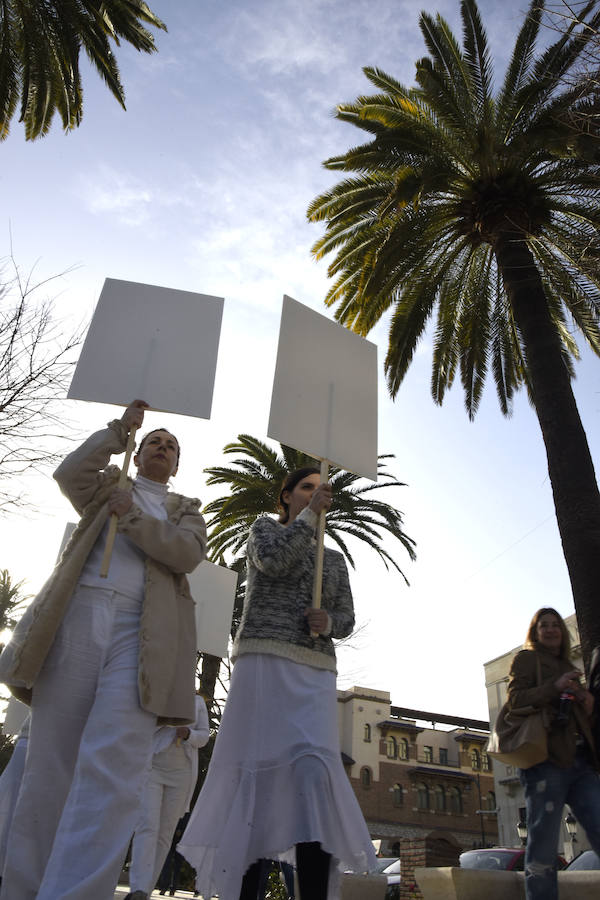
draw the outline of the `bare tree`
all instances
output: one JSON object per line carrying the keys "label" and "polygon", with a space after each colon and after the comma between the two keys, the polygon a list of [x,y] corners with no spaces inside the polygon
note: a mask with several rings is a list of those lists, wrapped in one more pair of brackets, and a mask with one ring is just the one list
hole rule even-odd
{"label": "bare tree", "polygon": [[82,328],[65,334],[62,323],[55,317],[53,300],[40,296],[48,284],[63,276],[64,272],[39,282],[33,282],[33,269],[24,279],[11,253],[0,265],[0,514],[26,504],[23,493],[14,486],[14,478],[32,469],[42,469],[58,461],[56,438],[64,439],[65,424],[60,402],[65,394],[74,360],[74,350],[82,341]]}

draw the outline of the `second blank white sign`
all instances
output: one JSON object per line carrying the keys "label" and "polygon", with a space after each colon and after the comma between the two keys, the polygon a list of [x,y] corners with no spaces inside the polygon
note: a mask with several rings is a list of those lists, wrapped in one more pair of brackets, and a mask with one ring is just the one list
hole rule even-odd
{"label": "second blank white sign", "polygon": [[377,349],[375,345],[287,296],[284,300],[268,431],[269,437],[316,457],[377,481]]}

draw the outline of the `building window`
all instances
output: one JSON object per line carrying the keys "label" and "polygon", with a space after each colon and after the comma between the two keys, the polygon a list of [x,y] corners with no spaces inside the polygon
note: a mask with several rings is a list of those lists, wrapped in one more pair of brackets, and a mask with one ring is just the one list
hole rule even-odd
{"label": "building window", "polygon": [[361,783],[364,788],[370,788],[372,780],[372,775],[371,771],[369,767],[362,767],[360,775]]}
{"label": "building window", "polygon": [[424,762],[429,763],[433,763],[433,748],[430,746],[424,746],[423,750],[424,756]]}
{"label": "building window", "polygon": [[482,803],[483,809],[487,810],[492,811],[496,809],[496,799],[494,791],[490,791],[483,799]]}
{"label": "building window", "polygon": [[439,812],[444,812],[446,809],[446,796],[444,787],[441,785],[436,785],[434,790],[435,810]]}
{"label": "building window", "polygon": [[490,758],[486,752],[482,752],[481,757],[481,762],[482,770],[486,772],[490,771],[491,766],[490,765]]}
{"label": "building window", "polygon": [[396,783],[393,787],[393,805],[396,807],[401,807],[403,804],[403,790],[400,784]]}
{"label": "building window", "polygon": [[399,758],[403,760],[408,760],[409,756],[409,751],[408,742],[406,738],[401,738],[399,742]]}
{"label": "building window", "polygon": [[391,759],[397,759],[397,745],[396,740],[393,736],[389,736],[387,740],[387,757]]}
{"label": "building window", "polygon": [[471,760],[471,766],[473,770],[479,770],[481,766],[480,756],[479,752],[476,748],[472,748],[470,752]]}
{"label": "building window", "polygon": [[462,814],[463,808],[462,796],[459,788],[455,787],[451,787],[449,791],[450,809],[452,813],[457,814]]}
{"label": "building window", "polygon": [[445,748],[440,748],[439,751],[439,761],[441,765],[448,765],[448,750]]}
{"label": "building window", "polygon": [[425,810],[429,809],[429,793],[427,785],[423,783],[417,783],[417,805],[419,810]]}
{"label": "building window", "polygon": [[363,738],[364,742],[371,742],[371,728],[370,724],[365,724],[364,729],[364,734]]}

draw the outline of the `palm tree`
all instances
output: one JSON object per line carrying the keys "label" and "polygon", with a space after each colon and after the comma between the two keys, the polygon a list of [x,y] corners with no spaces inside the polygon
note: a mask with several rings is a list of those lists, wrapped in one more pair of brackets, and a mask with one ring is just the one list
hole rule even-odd
{"label": "palm tree", "polygon": [[48,132],[55,112],[59,113],[65,130],[72,130],[80,124],[83,113],[83,94],[78,57],[82,48],[119,103],[125,108],[125,96],[111,42],[117,45],[124,39],[139,51],[151,52],[156,49],[153,36],[143,24],[166,30],[165,24],[141,0],[20,0],[4,0],[0,6],[0,140],[5,139],[20,97],[20,121],[24,122],[26,140],[32,140]]}
{"label": "palm tree", "polygon": [[[320,465],[312,457],[281,444],[279,452],[253,436],[241,434],[236,441],[224,446],[224,454],[240,454],[231,467],[212,467],[204,470],[209,476],[207,485],[227,485],[228,493],[208,504],[202,512],[208,516],[209,539],[208,544],[209,558],[223,565],[228,555],[234,559],[229,566],[239,573],[238,588],[234,610],[233,633],[238,626],[242,608],[245,575],[244,550],[251,525],[259,515],[276,512],[281,486],[288,472],[307,465]],[[358,476],[336,467],[330,469],[330,479],[333,489],[333,503],[326,520],[326,533],[339,548],[351,566],[355,565],[346,539],[351,536],[365,543],[378,554],[386,568],[393,567],[408,582],[401,568],[391,554],[381,543],[384,532],[397,539],[413,561],[416,557],[414,540],[404,533],[402,513],[389,504],[372,497],[373,492],[381,489],[405,486],[386,470],[386,462],[392,455],[379,455],[378,467],[379,477],[378,483],[366,482]],[[220,662],[218,658],[203,654],[201,681],[203,693],[212,696]]]}
{"label": "palm tree", "polygon": [[0,570],[0,632],[5,630],[14,628],[23,610],[25,603],[30,599],[31,595],[24,595],[22,592],[24,581],[14,583],[8,570]]}
{"label": "palm tree", "polygon": [[326,221],[326,231],[312,249],[317,257],[336,252],[328,273],[336,279],[325,300],[341,323],[365,336],[388,309],[392,312],[385,369],[391,396],[396,395],[431,316],[437,308],[431,393],[439,405],[459,372],[469,417],[474,418],[490,366],[502,412],[509,416],[514,392],[525,385],[537,414],[545,444],[557,518],[586,656],[600,640],[599,592],[600,574],[600,496],[589,449],[572,391],[573,360],[579,357],[571,326],[575,325],[594,352],[600,354],[600,204],[599,155],[590,163],[590,135],[580,135],[567,123],[568,114],[584,108],[590,99],[580,85],[569,86],[565,80],[600,23],[595,1],[587,4],[583,17],[590,27],[577,29],[575,23],[538,57],[534,50],[543,11],[543,0],[533,0],[520,30],[501,90],[494,95],[487,39],[475,0],[462,0],[463,49],[441,16],[420,15],[420,26],[430,53],[416,65],[416,87],[409,89],[376,68],[364,72],[380,92],[338,107],[337,117],[369,133],[370,141],[324,163],[327,168],[356,173],[314,200],[307,214],[312,221]]}

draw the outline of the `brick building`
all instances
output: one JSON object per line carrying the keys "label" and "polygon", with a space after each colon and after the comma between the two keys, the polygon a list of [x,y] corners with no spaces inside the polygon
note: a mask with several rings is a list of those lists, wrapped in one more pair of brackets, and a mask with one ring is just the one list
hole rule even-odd
{"label": "brick building", "polygon": [[[399,854],[401,841],[429,838],[446,843],[457,850],[497,844],[496,804],[491,763],[485,751],[488,736],[487,723],[424,712],[413,711],[391,706],[389,692],[354,686],[348,691],[338,691],[338,720],[344,763],[373,839],[381,839],[381,854],[391,856]],[[456,726],[447,731],[435,726]]]}

